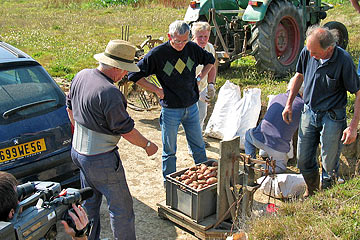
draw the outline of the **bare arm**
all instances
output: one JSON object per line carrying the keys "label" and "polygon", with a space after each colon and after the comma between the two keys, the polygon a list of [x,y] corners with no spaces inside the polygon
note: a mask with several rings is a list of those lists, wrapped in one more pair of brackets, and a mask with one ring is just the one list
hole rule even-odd
{"label": "bare arm", "polygon": [[201,72],[200,72],[198,76],[202,79],[203,79],[203,77],[207,75],[212,68],[213,68],[214,64],[209,64],[205,65]]}
{"label": "bare arm", "polygon": [[290,124],[291,121],[292,123],[292,104],[303,82],[303,75],[299,73],[296,73],[294,77],[295,78],[292,85],[290,87],[290,93],[286,104],[284,109],[282,113],[283,120],[288,124]]}
{"label": "bare arm", "polygon": [[144,78],[142,78],[135,83],[137,84],[143,88],[148,91],[153,92],[158,95],[159,98],[162,99],[164,98],[164,93],[162,88],[160,88],[153,84],[149,82]]}
{"label": "bare arm", "polygon": [[358,2],[358,0],[350,0],[351,3],[358,13],[360,13],[360,6]]}
{"label": "bare arm", "polygon": [[210,70],[208,73],[208,80],[207,78],[208,83],[212,83],[215,84],[216,82],[216,69],[215,64]]}
{"label": "bare arm", "polygon": [[66,108],[68,115],[69,118],[73,126],[75,126],[73,116],[72,110],[68,108]]}
{"label": "bare arm", "polygon": [[354,115],[351,121],[349,126],[343,131],[343,135],[341,139],[341,142],[342,140],[344,144],[350,144],[356,140],[357,134],[357,128],[359,123],[360,115],[360,90],[355,93],[356,97],[354,107]]}
{"label": "bare arm", "polygon": [[[156,153],[158,149],[158,147],[153,143],[143,136],[137,129],[133,128],[131,131],[125,134],[122,134],[122,138],[123,137],[132,144],[143,148],[149,156],[150,156]],[[150,142],[150,146],[147,147],[147,143]]]}

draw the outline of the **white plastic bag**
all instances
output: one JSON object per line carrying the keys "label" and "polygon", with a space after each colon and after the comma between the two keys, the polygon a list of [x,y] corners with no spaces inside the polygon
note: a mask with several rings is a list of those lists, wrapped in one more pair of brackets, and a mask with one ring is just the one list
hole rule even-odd
{"label": "white plastic bag", "polygon": [[[266,195],[270,195],[271,197],[278,198],[289,198],[298,196],[303,193],[306,185],[302,174],[276,174],[273,180],[269,175],[264,181],[259,189],[261,191]],[[256,183],[261,184],[265,176],[258,179]]]}
{"label": "white plastic bag", "polygon": [[219,139],[223,139],[224,135],[230,135],[233,133],[227,133],[227,131],[233,132],[235,135],[237,128],[232,125],[232,128],[229,129],[229,124],[232,124],[233,118],[231,115],[233,114],[233,110],[236,106],[240,104],[241,96],[240,88],[236,85],[227,80],[224,85],[220,88],[217,100],[215,104],[213,112],[209,120],[205,130],[205,136],[213,137]]}
{"label": "white plastic bag", "polygon": [[243,92],[243,98],[241,99],[241,103],[240,105],[241,107],[238,112],[239,114],[238,129],[236,133],[236,135],[229,139],[235,138],[233,137],[237,136],[240,136],[240,148],[244,150],[245,134],[248,129],[256,127],[259,117],[261,109],[261,90],[257,88],[252,88],[250,89],[245,89]]}
{"label": "white plastic bag", "polygon": [[257,88],[247,89],[243,91],[243,98],[241,98],[240,88],[229,81],[226,82],[219,91],[218,98],[211,116],[205,130],[205,135],[227,141],[239,136],[240,136],[240,148],[244,150],[245,133],[248,129],[256,126],[259,116],[261,108],[261,90]]}

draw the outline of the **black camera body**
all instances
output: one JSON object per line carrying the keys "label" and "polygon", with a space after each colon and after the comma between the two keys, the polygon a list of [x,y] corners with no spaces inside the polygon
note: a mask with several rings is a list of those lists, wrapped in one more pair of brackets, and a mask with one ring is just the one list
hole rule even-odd
{"label": "black camera body", "polygon": [[[55,240],[57,234],[56,223],[61,220],[66,212],[72,208],[72,203],[78,204],[82,201],[92,196],[92,192],[91,188],[87,188],[79,190],[71,188],[61,191],[61,186],[59,183],[51,182],[32,182],[17,186],[18,196],[23,198],[16,208],[14,216],[11,222],[0,222],[0,233],[1,239],[8,240],[38,239]],[[71,227],[72,219],[66,218]]]}

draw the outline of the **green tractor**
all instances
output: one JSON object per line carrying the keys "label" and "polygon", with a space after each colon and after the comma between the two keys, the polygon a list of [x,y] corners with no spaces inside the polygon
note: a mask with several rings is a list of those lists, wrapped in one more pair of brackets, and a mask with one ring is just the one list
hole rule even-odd
{"label": "green tractor", "polygon": [[[327,17],[326,11],[334,7],[331,4],[323,3],[319,0],[249,0],[197,0],[191,1],[186,13],[184,20],[190,24],[196,21],[206,21],[210,23],[212,27],[212,32],[210,38],[210,42],[215,46],[220,65],[218,66],[223,69],[229,67],[231,62],[246,55],[253,55],[256,60],[256,64],[259,70],[268,70],[274,72],[275,76],[283,76],[295,70],[296,63],[300,52],[304,45],[305,34],[308,27],[315,24],[319,24],[321,20]],[[348,33],[346,28],[342,23],[333,21],[323,25],[335,30],[339,39],[337,44],[346,50],[348,41]]]}

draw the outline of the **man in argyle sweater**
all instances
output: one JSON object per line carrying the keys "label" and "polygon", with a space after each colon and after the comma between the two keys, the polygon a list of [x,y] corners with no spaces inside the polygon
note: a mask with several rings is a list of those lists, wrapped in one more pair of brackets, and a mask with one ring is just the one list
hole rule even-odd
{"label": "man in argyle sweater", "polygon": [[[195,43],[189,40],[190,27],[183,21],[177,20],[169,25],[168,41],[154,48],[137,64],[141,72],[131,72],[128,76],[130,81],[135,82],[142,87],[157,94],[160,99],[161,108],[160,123],[162,134],[163,151],[162,154],[162,168],[164,180],[167,175],[176,171],[176,145],[178,128],[181,123],[183,126],[189,146],[191,149],[195,163],[200,163],[207,160],[202,133],[199,122],[199,114],[197,104],[199,97],[198,82],[210,71],[214,64],[215,60],[212,54],[204,50]],[[155,74],[162,88],[160,88],[146,80],[145,77]],[[204,65],[203,70],[196,76],[195,70],[198,64]]]}

